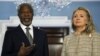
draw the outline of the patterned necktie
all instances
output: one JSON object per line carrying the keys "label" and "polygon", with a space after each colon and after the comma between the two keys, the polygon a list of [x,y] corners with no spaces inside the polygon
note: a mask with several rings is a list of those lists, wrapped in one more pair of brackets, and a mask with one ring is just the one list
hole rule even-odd
{"label": "patterned necktie", "polygon": [[33,44],[33,40],[31,34],[29,32],[30,29],[27,25],[26,30],[26,35],[31,45]]}

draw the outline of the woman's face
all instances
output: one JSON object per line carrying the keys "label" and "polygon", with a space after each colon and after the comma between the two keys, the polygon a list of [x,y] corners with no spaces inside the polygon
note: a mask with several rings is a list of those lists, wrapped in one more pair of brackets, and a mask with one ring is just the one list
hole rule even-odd
{"label": "woman's face", "polygon": [[85,11],[83,10],[78,10],[74,13],[73,18],[73,23],[76,28],[78,27],[82,27],[86,26],[87,22],[87,15]]}

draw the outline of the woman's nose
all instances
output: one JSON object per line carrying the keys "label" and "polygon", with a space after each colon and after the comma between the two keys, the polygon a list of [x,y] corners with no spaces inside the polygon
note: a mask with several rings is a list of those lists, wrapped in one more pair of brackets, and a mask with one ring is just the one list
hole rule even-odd
{"label": "woman's nose", "polygon": [[80,17],[75,18],[78,20],[80,20]]}

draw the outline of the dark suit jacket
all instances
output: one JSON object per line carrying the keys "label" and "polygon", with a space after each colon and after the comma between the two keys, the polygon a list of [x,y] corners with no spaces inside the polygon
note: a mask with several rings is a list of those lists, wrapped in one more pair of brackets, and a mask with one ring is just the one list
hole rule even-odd
{"label": "dark suit jacket", "polygon": [[[2,50],[1,56],[17,56],[19,49],[22,44],[23,41],[27,47],[28,46],[30,45],[30,44],[26,36],[20,26],[17,27],[12,30],[8,30],[6,31],[3,45]],[[32,51],[28,56],[48,56],[48,46],[47,39],[46,35],[43,31],[36,28],[32,28],[34,29],[34,38],[33,42],[36,44]]]}

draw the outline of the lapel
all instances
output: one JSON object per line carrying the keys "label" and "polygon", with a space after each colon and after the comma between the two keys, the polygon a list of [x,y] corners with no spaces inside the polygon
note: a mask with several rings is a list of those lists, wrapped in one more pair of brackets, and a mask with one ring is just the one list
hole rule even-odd
{"label": "lapel", "polygon": [[20,26],[20,24],[17,28],[16,32],[18,33],[19,37],[20,38],[21,38],[26,45],[27,46],[31,45],[30,44],[26,35]]}
{"label": "lapel", "polygon": [[34,36],[34,42],[32,43],[37,43],[38,39],[38,28],[37,30],[34,26],[33,28]]}
{"label": "lapel", "polygon": [[[17,28],[16,32],[19,34],[20,38],[24,39],[23,40],[23,42],[25,42],[27,47],[27,45],[30,45],[29,41],[26,35],[20,26],[20,24]],[[39,34],[39,30],[37,28],[33,27],[33,43],[38,44]]]}
{"label": "lapel", "polygon": [[21,36],[26,38],[26,35],[20,26],[20,24],[17,28],[18,35],[19,33],[20,35]]}

